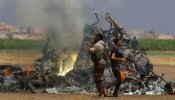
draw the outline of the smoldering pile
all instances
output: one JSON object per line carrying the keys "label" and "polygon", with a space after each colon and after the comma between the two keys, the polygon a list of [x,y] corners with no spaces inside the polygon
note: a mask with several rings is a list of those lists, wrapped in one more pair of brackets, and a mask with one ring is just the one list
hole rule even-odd
{"label": "smoldering pile", "polygon": [[[153,70],[153,66],[143,52],[144,51],[138,50],[137,51],[128,49],[122,51],[123,54],[128,55],[127,61],[121,65],[121,67],[125,72],[126,77],[125,80],[124,79],[120,88],[120,93],[126,95],[154,95],[169,94],[173,94],[174,85],[174,81],[168,81],[165,79],[163,74],[161,75],[156,75]],[[97,92],[96,87],[94,83],[93,72],[93,68],[77,69],[75,68],[69,72],[64,76],[60,77],[61,80],[58,80],[58,83],[54,85],[56,86],[54,88],[50,88],[45,90],[49,93],[95,93]],[[107,66],[105,70],[103,79],[105,84],[113,84],[117,81],[116,80],[112,73],[110,66]],[[107,92],[112,93],[113,89],[114,88],[110,88]]]}
{"label": "smoldering pile", "polygon": [[[136,94],[138,95],[145,94],[149,95],[172,94],[174,93],[174,88],[175,84],[174,81],[168,81],[164,78],[164,74],[160,75],[156,75],[153,70],[153,66],[150,61],[147,57],[145,52],[144,49],[135,50],[131,49],[128,48],[130,37],[126,34],[125,30],[114,21],[109,14],[105,14],[107,15],[105,17],[97,13],[95,13],[97,18],[97,22],[91,26],[87,25],[84,30],[84,39],[81,50],[78,56],[77,62],[74,67],[74,69],[69,72],[64,76],[65,80],[61,84],[69,83],[70,86],[66,86],[64,89],[62,84],[60,87],[60,83],[57,87],[53,88],[58,92],[56,93],[62,92],[66,92],[70,93],[74,92],[79,93],[92,93],[96,92],[96,90],[93,78],[93,71],[92,62],[91,64],[89,60],[90,58],[88,52],[88,46],[87,48],[88,43],[96,33],[100,33],[104,35],[105,39],[104,40],[110,49],[113,46],[112,41],[115,37],[122,39],[124,43],[124,45],[121,49],[122,54],[127,58],[125,63],[124,63],[120,65],[122,70],[123,70],[125,75],[125,79],[122,84],[120,88],[120,93],[127,95],[132,95]],[[105,84],[113,84],[117,81],[116,80],[111,71],[110,65],[110,61],[108,61],[108,63],[104,73],[104,79],[103,79]],[[104,30],[100,27],[95,26],[100,23],[99,22],[99,15],[103,19],[110,23],[110,25],[111,25],[109,30]],[[113,88],[110,88],[108,92],[112,92]],[[84,61],[85,63],[80,63]]]}
{"label": "smoldering pile", "polygon": [[[123,81],[119,91],[120,91],[121,94],[128,95],[154,95],[169,94],[173,94],[174,83],[174,81],[168,81],[165,79],[163,74],[161,75],[156,75],[153,70],[153,67],[148,58],[140,51],[135,51],[129,50],[127,62],[123,63],[121,66],[125,71],[126,78]],[[55,93],[95,93],[97,92],[96,87],[94,83],[93,72],[93,68],[88,68],[90,69],[74,69],[69,72],[64,76],[64,80],[60,81],[54,88],[50,89],[45,89],[48,91],[46,92]],[[105,84],[113,84],[117,81],[112,73],[110,66],[107,66],[105,70],[103,79]],[[110,88],[107,92],[112,93],[113,89],[114,88]],[[123,51],[123,53],[124,53],[128,52],[128,49],[127,51]],[[131,57],[133,57],[135,58],[131,58]]]}
{"label": "smoldering pile", "polygon": [[[125,79],[122,84],[120,88],[120,93],[126,95],[138,95],[145,94],[149,95],[170,94],[174,94],[175,85],[175,81],[167,81],[164,77],[164,75],[156,75],[153,70],[153,66],[147,57],[143,49],[138,50],[128,49],[128,45],[130,38],[126,33],[125,30],[114,21],[108,13],[105,17],[97,13],[96,12],[96,16],[98,20],[95,24],[91,25],[87,25],[84,30],[84,40],[81,47],[80,51],[77,55],[77,57],[71,57],[72,53],[76,53],[78,52],[71,49],[65,50],[61,50],[58,48],[48,50],[48,46],[50,39],[48,39],[48,43],[46,43],[46,47],[43,51],[43,57],[35,61],[33,65],[29,67],[27,71],[20,74],[9,74],[14,78],[8,78],[10,84],[7,89],[5,85],[3,85],[7,80],[3,77],[1,91],[16,92],[32,92],[36,93],[36,92],[59,93],[95,93],[97,92],[93,76],[93,65],[90,59],[90,56],[88,52],[88,43],[96,33],[100,33],[104,35],[105,39],[104,40],[107,45],[108,45],[109,49],[113,47],[112,40],[117,37],[123,40],[124,45],[121,49],[121,53],[127,58],[125,63],[123,63],[120,65],[124,73]],[[105,70],[103,79],[105,84],[115,84],[116,80],[111,71],[110,65],[110,61],[107,61],[107,66]],[[104,30],[100,26],[100,28],[95,25],[99,24],[99,15],[103,19],[110,23],[110,30]],[[67,66],[74,68],[66,73],[65,70]],[[108,90],[110,94],[113,89],[112,87]],[[65,72],[65,73],[65,75],[61,73]],[[71,62],[71,64],[67,64]]]}

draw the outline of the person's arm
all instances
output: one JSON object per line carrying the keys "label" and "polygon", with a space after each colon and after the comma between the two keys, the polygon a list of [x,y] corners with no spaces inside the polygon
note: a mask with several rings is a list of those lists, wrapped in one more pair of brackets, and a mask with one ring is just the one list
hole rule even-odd
{"label": "person's arm", "polygon": [[93,47],[92,48],[91,47],[89,51],[91,52],[89,53],[95,53],[96,49]]}
{"label": "person's arm", "polygon": [[125,58],[120,58],[116,57],[116,54],[114,53],[112,53],[111,59],[113,60],[117,60],[121,62],[124,62],[125,60]]}
{"label": "person's arm", "polygon": [[94,53],[98,50],[99,46],[100,45],[96,44],[94,46],[89,49],[90,53]]}

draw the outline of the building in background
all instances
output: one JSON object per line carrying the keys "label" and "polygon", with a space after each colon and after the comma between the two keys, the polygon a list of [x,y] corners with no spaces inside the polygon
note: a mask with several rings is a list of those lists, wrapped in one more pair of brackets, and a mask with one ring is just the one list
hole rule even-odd
{"label": "building in background", "polygon": [[139,40],[139,38],[144,38],[144,31],[142,30],[127,30],[127,32],[131,37],[132,38],[136,36]]}
{"label": "building in background", "polygon": [[150,31],[146,32],[148,31],[138,30],[127,30],[127,32],[131,37],[132,39],[135,35],[138,39],[175,39],[175,35],[167,33],[159,33],[152,31]]}
{"label": "building in background", "polygon": [[162,34],[158,36],[158,39],[174,39],[174,36],[167,34]]}
{"label": "building in background", "polygon": [[4,23],[0,23],[0,33],[8,33],[12,32],[13,33],[20,32],[19,28],[15,27],[15,26]]}
{"label": "building in background", "polygon": [[30,27],[19,27],[19,28],[9,24],[4,23],[0,23],[0,39],[20,39],[35,40],[39,40],[44,39],[44,35],[41,30],[36,28]]}

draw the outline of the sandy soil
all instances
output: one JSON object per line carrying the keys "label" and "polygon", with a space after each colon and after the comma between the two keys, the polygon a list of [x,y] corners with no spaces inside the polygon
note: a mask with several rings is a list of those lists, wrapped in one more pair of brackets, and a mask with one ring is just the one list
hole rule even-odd
{"label": "sandy soil", "polygon": [[170,95],[166,96],[168,95],[147,96],[143,96],[145,95],[139,96],[127,96],[121,95],[118,97],[102,97],[98,98],[94,95],[82,95],[78,94],[80,95],[64,94],[32,94],[16,93],[11,94],[13,93],[0,93],[0,100],[15,100],[13,99],[20,100],[142,100],[140,99],[145,100],[175,100],[175,95]]}
{"label": "sandy soil", "polygon": [[148,57],[153,64],[160,65],[164,64],[165,65],[171,65],[175,66],[175,56],[148,56]]}
{"label": "sandy soil", "polygon": [[0,50],[0,64],[5,64],[20,65],[29,65],[33,63],[35,59],[36,59],[42,56],[42,54],[37,51],[32,51],[26,50],[28,51],[23,50],[25,51],[15,50]]}
{"label": "sandy soil", "polygon": [[[35,61],[35,59],[42,57],[42,56],[41,52],[37,51],[29,52],[29,50],[25,51],[19,51],[9,50],[11,51],[0,50],[0,64],[5,64],[20,65],[25,65],[27,66],[31,64]],[[174,66],[175,68],[175,56],[148,56],[148,57],[153,64],[156,65],[167,65]]]}
{"label": "sandy soil", "polygon": [[165,79],[170,80],[175,80],[175,66],[173,65],[154,65],[154,70],[157,75],[159,75],[163,73],[165,74]]}
{"label": "sandy soil", "polygon": [[[16,99],[17,100],[112,100],[116,99],[121,100],[141,100],[139,99],[146,100],[175,100],[175,96],[171,95],[151,96],[122,96],[115,98],[110,97],[100,98],[95,98],[94,95],[81,95],[63,94],[37,94],[39,93],[35,94],[15,93],[0,93],[0,100],[12,100]],[[171,80],[175,80],[175,57],[167,56],[149,56],[149,58],[154,65],[154,71],[158,74],[165,73],[165,75],[166,79]],[[41,57],[41,54],[36,53],[26,54],[21,54],[13,52],[9,53],[4,52],[0,51],[0,64],[12,64],[23,65],[24,70],[26,67],[27,66],[33,63],[36,58]]]}

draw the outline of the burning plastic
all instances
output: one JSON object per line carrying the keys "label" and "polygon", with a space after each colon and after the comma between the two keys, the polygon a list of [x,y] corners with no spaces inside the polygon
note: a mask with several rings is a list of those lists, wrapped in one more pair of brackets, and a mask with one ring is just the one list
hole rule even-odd
{"label": "burning plastic", "polygon": [[[80,52],[78,53],[75,51],[68,50],[60,51],[59,49],[55,49],[48,51],[47,49],[48,43],[46,43],[46,46],[43,51],[43,58],[37,59],[33,65],[29,67],[29,69],[26,74],[24,74],[18,78],[17,79],[17,83],[24,86],[23,88],[19,88],[19,85],[15,86],[22,91],[26,90],[30,90],[32,92],[41,92],[45,90],[49,93],[92,93],[96,92],[96,88],[94,82],[93,73],[93,69],[92,64],[89,59],[90,59],[88,52],[88,42],[93,40],[93,36],[98,33],[103,34],[105,43],[106,43],[110,50],[114,45],[112,41],[116,38],[120,38],[124,44],[120,51],[126,59],[126,62],[120,65],[123,73],[123,82],[120,88],[120,93],[126,95],[138,95],[145,94],[149,95],[170,94],[175,94],[175,82],[168,81],[164,79],[164,75],[156,75],[153,70],[153,66],[147,57],[143,49],[137,50],[133,50],[128,47],[130,41],[130,37],[122,27],[116,23],[116,21],[111,17],[109,13],[105,16],[95,13],[96,19],[97,17],[97,22],[92,25],[87,25],[84,30],[84,40]],[[112,90],[112,84],[115,84],[116,80],[111,70],[110,66],[110,62],[107,57],[107,65],[105,70],[103,79],[105,84],[107,85],[111,84],[111,88],[109,90],[109,94]],[[100,19],[101,18],[109,23],[109,29],[105,30],[99,25]],[[10,77],[4,78],[2,82],[6,83],[10,78],[11,83],[15,84],[16,80]]]}
{"label": "burning plastic", "polygon": [[[162,75],[159,76],[155,74],[153,70],[153,66],[149,60],[146,56],[145,52],[143,49],[137,50],[129,49],[128,45],[129,45],[130,38],[129,35],[127,35],[126,31],[119,25],[114,20],[110,15],[111,14],[107,13],[106,16],[103,16],[98,13],[95,13],[97,20],[97,22],[92,25],[91,28],[91,33],[95,33],[93,34],[99,33],[103,34],[104,38],[105,36],[105,40],[110,50],[113,46],[112,42],[114,38],[119,38],[124,41],[124,46],[122,47],[120,51],[126,59],[126,62],[121,64],[120,66],[122,70],[124,70],[126,74],[126,79],[124,80],[120,89],[120,92],[124,94],[162,94],[166,93],[165,91],[167,83],[167,82]],[[115,79],[111,71],[110,66],[110,61],[105,71],[104,80],[106,84],[114,84],[116,80]],[[103,28],[98,25],[100,22],[99,17],[110,23],[110,28],[107,30],[103,30]]]}
{"label": "burning plastic", "polygon": [[[108,13],[105,17],[97,13],[95,13],[95,14],[97,18],[97,22],[90,26],[88,26],[84,29],[88,29],[86,34],[85,35],[84,40],[87,41],[92,41],[89,39],[93,39],[94,38],[90,38],[97,33],[101,33],[105,37],[105,41],[109,48],[109,49],[113,47],[112,41],[116,38],[120,38],[124,43],[125,44],[121,50],[122,54],[127,58],[126,62],[120,65],[122,69],[123,71],[124,69],[126,76],[125,74],[126,79],[124,80],[122,85],[120,89],[120,92],[124,94],[150,94],[163,94],[168,93],[165,91],[167,82],[162,75],[159,76],[155,74],[153,70],[153,66],[149,60],[146,56],[145,51],[142,49],[136,51],[128,48],[129,41],[130,39],[129,35],[127,35],[125,30],[113,20],[113,19]],[[91,68],[83,70],[79,69],[74,69],[65,75],[66,79],[70,82],[72,86],[75,86],[85,90],[90,93],[96,91],[95,86],[93,81],[92,68]],[[114,84],[116,80],[113,75],[110,68],[110,62],[108,62],[104,75],[104,80],[105,84]],[[100,26],[96,27],[99,22],[99,17],[100,17],[110,23],[110,29],[108,30],[104,30]],[[82,43],[85,44],[87,43]]]}

